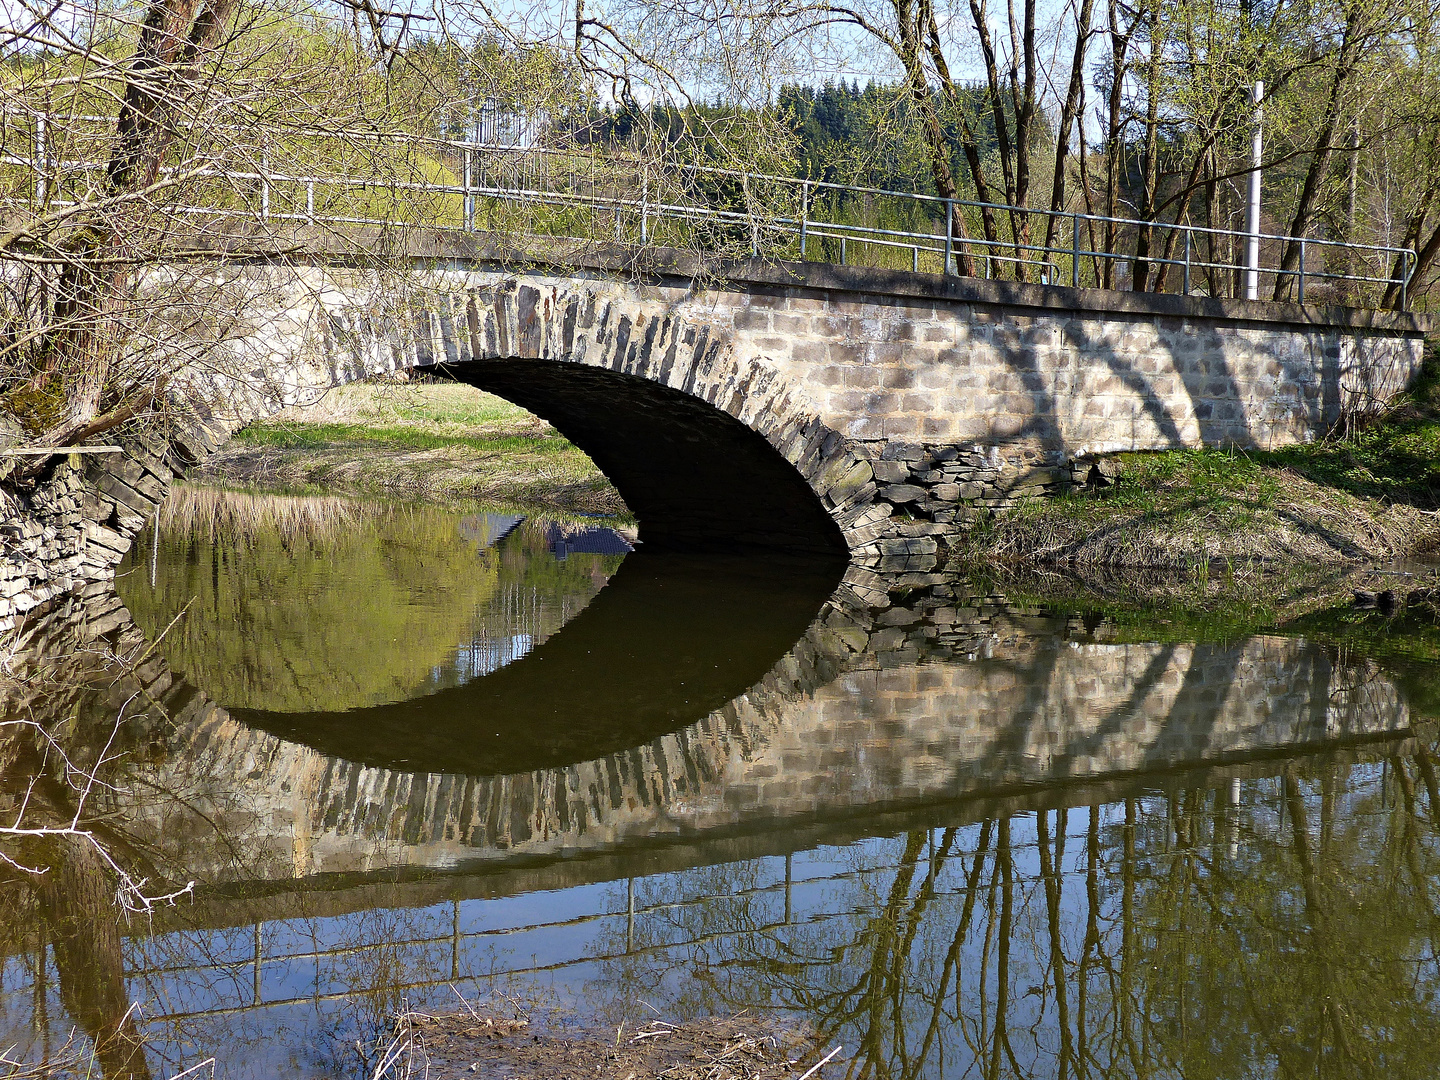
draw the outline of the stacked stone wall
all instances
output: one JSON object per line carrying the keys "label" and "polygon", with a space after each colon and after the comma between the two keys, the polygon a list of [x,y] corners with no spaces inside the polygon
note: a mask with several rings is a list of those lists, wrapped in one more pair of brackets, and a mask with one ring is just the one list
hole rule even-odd
{"label": "stacked stone wall", "polygon": [[25,496],[0,490],[0,634],[14,629],[27,614],[55,599],[112,581],[116,567],[169,492],[171,482],[229,438],[229,429],[196,421],[186,431],[169,436],[134,434],[126,439],[122,452],[110,454],[75,454],[59,460],[43,483]]}

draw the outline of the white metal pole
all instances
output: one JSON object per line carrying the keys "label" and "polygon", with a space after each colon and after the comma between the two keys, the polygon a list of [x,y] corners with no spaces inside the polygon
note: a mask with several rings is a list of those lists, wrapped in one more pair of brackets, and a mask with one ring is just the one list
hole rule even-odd
{"label": "white metal pole", "polygon": [[1249,175],[1249,207],[1247,229],[1249,235],[1246,264],[1246,300],[1259,300],[1259,277],[1261,213],[1261,168],[1263,148],[1262,115],[1263,82],[1257,80],[1253,88],[1254,128],[1252,154],[1252,169]]}
{"label": "white metal pole", "polygon": [[32,164],[35,170],[35,193],[37,206],[43,209],[47,201],[48,189],[47,183],[48,173],[48,151],[46,121],[46,114],[40,113],[36,118]]}

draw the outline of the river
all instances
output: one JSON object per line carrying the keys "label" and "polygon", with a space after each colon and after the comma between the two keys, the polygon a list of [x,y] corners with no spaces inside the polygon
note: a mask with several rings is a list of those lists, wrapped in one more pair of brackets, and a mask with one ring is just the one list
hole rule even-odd
{"label": "river", "polygon": [[[744,555],[649,554],[620,523],[514,511],[180,490],[121,567],[117,597],[93,596],[28,629],[5,694],[8,810],[79,821],[139,886],[118,921],[94,850],[70,838],[19,845],[1,885],[0,1035],[10,1061],[53,1061],[57,1074],[168,1077],[213,1057],[216,1077],[372,1077],[396,1011],[456,1009],[456,998],[518,1003],[565,1024],[611,1029],[658,1014],[675,1021],[751,1010],[783,1017],[845,1053],[825,1076],[1430,1077],[1440,1036],[1440,832],[1434,759],[1437,668],[1429,637],[1388,636],[1352,612],[1323,612],[1293,625],[1213,630],[1165,617],[1074,610],[959,579],[919,581],[880,602],[837,567]],[[148,911],[140,898],[181,891]]]}

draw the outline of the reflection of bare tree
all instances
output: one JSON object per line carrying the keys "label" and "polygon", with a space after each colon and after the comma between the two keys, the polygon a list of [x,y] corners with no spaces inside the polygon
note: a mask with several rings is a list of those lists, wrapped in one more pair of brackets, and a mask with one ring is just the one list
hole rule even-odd
{"label": "reflection of bare tree", "polygon": [[671,980],[704,971],[703,1007],[713,1011],[768,1004],[807,1015],[825,1042],[845,1044],[855,1080],[941,1076],[1102,1078],[1181,1074],[1189,1080],[1242,1076],[1425,1076],[1440,1041],[1439,916],[1433,888],[1440,872],[1435,770],[1429,750],[1381,762],[1290,764],[1276,777],[1129,799],[1085,812],[1043,811],[870,842],[843,874],[815,882],[795,919],[767,918],[754,862],[707,869],[703,890],[686,874],[668,888],[721,901],[678,905],[632,926],[634,952],[601,968],[617,994],[625,993],[624,973],[654,972],[637,954],[645,948],[669,948]]}
{"label": "reflection of bare tree", "polygon": [[105,1080],[148,1080],[150,1073],[125,984],[120,935],[114,904],[114,884],[108,867],[90,842],[72,837],[60,837],[52,842],[48,873],[39,878],[37,888],[58,971],[61,999],[67,1011],[91,1037]]}

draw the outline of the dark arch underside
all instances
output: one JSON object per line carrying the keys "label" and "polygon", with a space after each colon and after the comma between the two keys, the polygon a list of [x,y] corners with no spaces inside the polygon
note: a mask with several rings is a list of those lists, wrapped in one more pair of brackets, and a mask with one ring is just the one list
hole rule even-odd
{"label": "dark arch underside", "polygon": [[822,553],[844,559],[849,553],[841,531],[799,472],[761,435],[705,401],[644,378],[569,362],[533,360],[485,360],[446,367],[447,376],[505,398],[543,418],[585,452],[614,484],[640,523],[640,539],[651,549],[690,551],[771,548]]}

